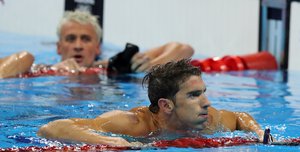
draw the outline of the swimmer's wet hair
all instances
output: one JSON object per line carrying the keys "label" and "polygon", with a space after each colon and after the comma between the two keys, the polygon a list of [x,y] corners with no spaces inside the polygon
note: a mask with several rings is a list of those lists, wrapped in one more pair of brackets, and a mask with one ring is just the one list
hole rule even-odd
{"label": "swimmer's wet hair", "polygon": [[98,17],[89,13],[90,12],[81,11],[75,10],[77,11],[66,11],[64,14],[63,18],[61,19],[59,24],[57,28],[57,35],[59,38],[60,40],[61,34],[61,29],[64,24],[70,21],[74,21],[81,24],[91,24],[93,26],[95,31],[97,35],[98,40],[100,43],[102,32],[102,30],[98,22]]}
{"label": "swimmer's wet hair", "polygon": [[177,62],[169,62],[163,65],[157,65],[152,68],[145,76],[143,80],[143,86],[147,80],[148,82],[148,96],[150,100],[151,104],[149,108],[151,112],[156,113],[159,111],[158,102],[159,98],[164,98],[169,99],[175,102],[175,96],[178,91],[181,84],[186,81],[189,77],[194,75],[199,76],[201,75],[201,70],[197,67],[194,66],[190,64],[190,59],[184,59]]}

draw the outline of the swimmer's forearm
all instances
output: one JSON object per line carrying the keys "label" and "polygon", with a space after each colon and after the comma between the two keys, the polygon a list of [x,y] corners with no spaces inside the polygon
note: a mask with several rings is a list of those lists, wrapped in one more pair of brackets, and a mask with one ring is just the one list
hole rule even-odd
{"label": "swimmer's forearm", "polygon": [[189,45],[176,42],[171,42],[164,45],[154,48],[147,50],[142,53],[139,53],[135,54],[131,60],[132,66],[131,64],[131,69],[136,72],[142,72],[150,70],[154,65],[160,64],[164,64],[170,61],[177,61],[181,59],[188,58],[189,58],[193,55],[194,51],[194,49],[190,46]]}
{"label": "swimmer's forearm", "polygon": [[130,145],[127,141],[122,138],[114,137],[110,137],[102,136],[92,131],[91,129],[87,128],[80,127],[76,125],[75,124],[73,120],[65,119],[61,119],[63,120],[58,120],[50,123],[41,127],[38,132],[38,135],[42,137],[58,140],[65,141],[71,141],[82,142],[90,144],[101,144],[119,146],[128,146]]}
{"label": "swimmer's forearm", "polygon": [[17,76],[19,74],[21,74],[30,70],[30,68],[34,61],[34,59],[33,55],[26,51],[22,51],[22,52],[17,53],[7,57],[1,59],[0,66],[0,78],[5,78]]}
{"label": "swimmer's forearm", "polygon": [[74,121],[67,119],[61,119],[63,120],[58,120],[54,121],[42,126],[39,130],[38,133],[39,136],[52,139],[59,140],[83,142],[85,142],[93,144],[97,143],[97,136],[90,132],[86,129],[77,127],[74,123]]}
{"label": "swimmer's forearm", "polygon": [[[151,58],[160,58],[160,60],[164,60],[165,57],[168,61],[177,60],[185,58],[190,58],[194,53],[194,49],[189,45],[181,43],[175,42],[171,42],[162,46],[148,50],[145,51],[145,54]],[[163,59],[159,57],[163,55]],[[162,63],[158,63],[156,64],[160,64]],[[167,61],[163,61],[166,62],[168,62]]]}

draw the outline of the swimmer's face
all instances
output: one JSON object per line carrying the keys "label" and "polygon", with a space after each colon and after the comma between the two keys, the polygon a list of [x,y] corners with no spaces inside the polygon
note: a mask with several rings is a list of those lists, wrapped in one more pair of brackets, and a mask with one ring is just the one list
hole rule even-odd
{"label": "swimmer's face", "polygon": [[178,118],[179,123],[183,129],[191,128],[192,129],[197,129],[201,130],[205,128],[207,124],[208,116],[208,108],[210,105],[210,103],[205,95],[206,87],[201,77],[199,76],[192,76],[185,81],[185,82],[180,85],[179,90],[176,94],[175,97],[175,106],[174,111]]}
{"label": "swimmer's face", "polygon": [[57,44],[57,53],[62,56],[61,57],[62,61],[70,58],[74,58],[79,65],[82,66],[88,67],[92,66],[93,63],[96,57],[97,56],[101,53],[100,50],[99,42],[97,38],[96,32],[92,25],[90,24],[82,24],[75,22],[71,21],[73,22],[67,22],[62,26],[61,31],[60,39],[58,43]]}

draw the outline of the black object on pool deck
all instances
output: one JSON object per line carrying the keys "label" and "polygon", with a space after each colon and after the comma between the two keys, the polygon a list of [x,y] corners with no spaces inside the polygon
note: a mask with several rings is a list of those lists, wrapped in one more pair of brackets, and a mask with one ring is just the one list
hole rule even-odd
{"label": "black object on pool deck", "polygon": [[139,51],[139,47],[136,45],[129,43],[127,43],[125,48],[124,51],[121,52],[117,54],[109,59],[108,67],[107,69],[109,73],[115,74],[119,74],[130,73],[132,72],[131,67],[131,58]]}

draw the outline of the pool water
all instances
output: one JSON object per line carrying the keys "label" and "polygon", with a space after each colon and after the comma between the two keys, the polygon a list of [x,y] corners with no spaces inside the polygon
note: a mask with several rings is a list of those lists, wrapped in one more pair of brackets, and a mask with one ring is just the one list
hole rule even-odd
{"label": "pool water", "polygon": [[[80,118],[93,118],[104,112],[117,109],[124,110],[128,110],[137,106],[145,106],[149,104],[146,88],[142,87],[141,83],[144,73],[139,74],[133,74],[114,77],[108,77],[104,75],[59,76],[55,76],[28,78],[22,78],[0,79],[0,148],[24,147],[33,146],[61,146],[65,144],[57,141],[47,140],[36,135],[38,128],[42,125],[54,120],[58,119],[79,117]],[[273,136],[279,140],[286,138],[295,138],[300,137],[299,126],[300,128],[300,91],[300,71],[294,71],[285,72],[279,71],[245,71],[243,72],[213,73],[204,73],[203,78],[207,86],[207,95],[213,106],[218,109],[225,109],[233,111],[244,111],[250,114],[261,124],[262,128],[270,128]],[[20,46],[24,46],[36,56],[38,57],[36,62],[41,63],[54,63],[59,60],[55,53],[55,45],[52,43],[41,43],[41,38],[37,39],[30,37],[31,41],[24,41],[19,35],[21,45],[16,48],[11,40],[2,41],[5,45],[0,47],[0,51],[8,50],[8,54],[13,52],[12,50],[22,50]],[[227,147],[194,149],[192,148],[182,148],[170,147],[166,149],[160,149],[166,151],[284,151],[300,151],[300,146],[277,146],[269,145],[255,144],[253,145],[247,145]],[[239,136],[243,137],[254,136],[253,134],[239,131],[219,133],[208,137],[234,137]],[[150,148],[144,151],[158,151]],[[53,55],[50,59],[48,54]],[[48,42],[53,40],[46,39]]]}

